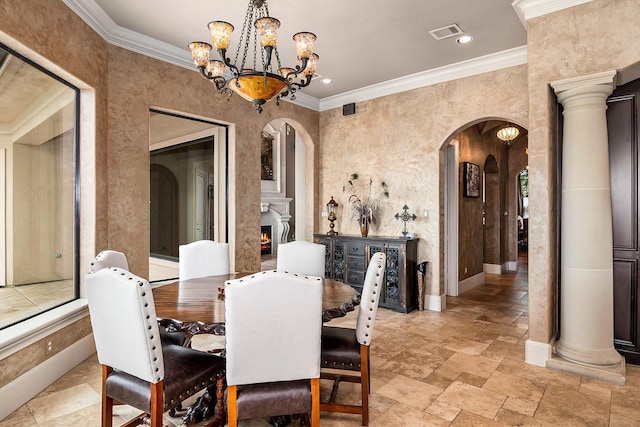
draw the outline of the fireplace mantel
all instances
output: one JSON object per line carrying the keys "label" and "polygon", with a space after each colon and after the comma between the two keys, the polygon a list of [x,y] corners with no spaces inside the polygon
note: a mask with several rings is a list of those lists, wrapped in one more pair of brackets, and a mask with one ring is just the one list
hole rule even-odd
{"label": "fireplace mantel", "polygon": [[262,197],[261,202],[261,225],[272,225],[274,232],[272,238],[272,253],[276,255],[278,243],[286,243],[288,240],[290,228],[289,222],[291,218],[290,211],[290,204],[293,198],[271,197]]}

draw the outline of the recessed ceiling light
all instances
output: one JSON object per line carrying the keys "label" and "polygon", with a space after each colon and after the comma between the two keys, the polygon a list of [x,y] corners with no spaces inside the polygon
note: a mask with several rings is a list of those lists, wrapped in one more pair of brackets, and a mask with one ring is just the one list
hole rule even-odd
{"label": "recessed ceiling light", "polygon": [[324,78],[323,80],[322,78],[322,83],[326,84],[330,84],[332,81],[332,79],[328,78]]}
{"label": "recessed ceiling light", "polygon": [[470,42],[474,39],[471,36],[465,35],[460,37],[455,41],[460,44],[465,44]]}

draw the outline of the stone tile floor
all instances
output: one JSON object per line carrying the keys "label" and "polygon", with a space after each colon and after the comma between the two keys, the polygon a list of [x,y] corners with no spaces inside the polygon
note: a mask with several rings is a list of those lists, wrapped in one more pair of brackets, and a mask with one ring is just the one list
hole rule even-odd
{"label": "stone tile floor", "polygon": [[[372,385],[370,404],[370,426],[494,426],[517,425],[546,426],[640,426],[640,367],[627,365],[626,386],[617,386],[609,383],[524,363],[524,344],[527,338],[527,259],[519,265],[519,272],[502,275],[486,275],[486,283],[458,297],[447,297],[447,308],[444,312],[417,311],[404,315],[385,309],[379,310],[371,349]],[[29,402],[0,423],[0,427],[65,426],[100,426],[100,370],[94,355],[65,375]],[[322,413],[321,425],[328,426],[360,426],[360,417],[356,415]],[[358,401],[357,385],[345,383],[340,386],[339,399],[346,402]],[[206,349],[221,345],[213,337],[202,335],[195,338],[194,347]],[[117,407],[116,422],[120,423],[137,412],[128,407]],[[346,317],[332,321],[337,326],[354,326],[355,312]],[[165,416],[165,425],[182,426],[182,419]],[[268,426],[265,420],[243,421],[242,426]],[[331,383],[322,381],[322,395],[327,397],[331,389]]]}

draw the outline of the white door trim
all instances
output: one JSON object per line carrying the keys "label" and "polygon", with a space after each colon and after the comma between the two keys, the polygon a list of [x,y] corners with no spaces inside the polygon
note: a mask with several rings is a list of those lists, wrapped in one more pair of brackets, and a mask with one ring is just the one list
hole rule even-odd
{"label": "white door trim", "polygon": [[445,256],[444,262],[445,268],[445,294],[452,296],[459,296],[458,281],[458,203],[459,187],[458,183],[459,169],[459,152],[458,141],[452,140],[446,148],[445,153],[445,248],[444,252]]}

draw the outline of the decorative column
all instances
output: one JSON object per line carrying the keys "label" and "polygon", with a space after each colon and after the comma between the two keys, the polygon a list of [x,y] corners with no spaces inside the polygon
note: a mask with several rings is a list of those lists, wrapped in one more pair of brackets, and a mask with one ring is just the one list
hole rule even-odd
{"label": "decorative column", "polygon": [[564,108],[562,164],[561,249],[561,267],[560,338],[555,347],[556,354],[567,360],[594,367],[606,368],[618,365],[624,360],[613,347],[613,278],[612,219],[606,110],[606,100],[613,90],[616,71],[610,71],[588,76],[558,81],[551,84]]}

